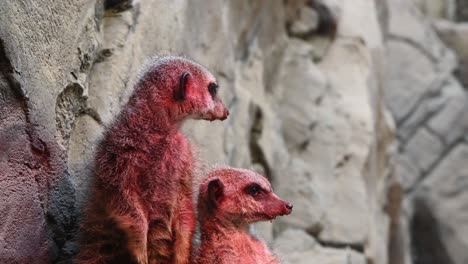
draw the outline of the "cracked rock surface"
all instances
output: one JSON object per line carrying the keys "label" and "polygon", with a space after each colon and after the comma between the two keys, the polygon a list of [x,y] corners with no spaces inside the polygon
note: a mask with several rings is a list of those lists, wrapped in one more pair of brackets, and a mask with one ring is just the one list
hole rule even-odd
{"label": "cracked rock surface", "polygon": [[[141,64],[150,56],[174,54],[187,56],[207,66],[217,76],[221,94],[231,113],[225,122],[187,122],[183,129],[195,144],[202,172],[218,163],[257,170],[269,178],[278,194],[295,205],[293,214],[270,223],[255,224],[251,231],[266,241],[285,263],[356,264],[367,263],[467,263],[468,216],[462,212],[468,202],[464,162],[468,155],[466,139],[468,100],[464,87],[467,62],[464,13],[450,8],[462,1],[432,0],[427,2],[400,0],[233,1],[65,0],[5,1],[0,6],[0,230],[0,263],[68,263],[77,250],[75,239],[81,208],[89,187],[94,149],[103,132],[127,100]],[[423,228],[437,226],[429,233]],[[416,260],[435,259],[430,262]]]}
{"label": "cracked rock surface", "polygon": [[394,263],[440,263],[457,264],[468,263],[468,247],[466,225],[468,218],[463,209],[467,204],[466,147],[466,133],[468,129],[468,99],[466,91],[466,49],[468,42],[464,13],[466,8],[466,1],[401,1],[387,1],[389,13],[388,41],[385,48],[389,62],[386,69],[388,81],[385,82],[385,98],[386,104],[395,118],[398,149],[395,159],[395,175],[402,187],[402,203],[401,214],[393,216],[398,224],[391,228],[392,236],[390,242]]}

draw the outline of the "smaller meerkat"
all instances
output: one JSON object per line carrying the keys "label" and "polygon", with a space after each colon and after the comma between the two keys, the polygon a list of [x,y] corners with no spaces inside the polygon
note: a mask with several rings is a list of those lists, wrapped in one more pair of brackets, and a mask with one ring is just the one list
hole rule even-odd
{"label": "smaller meerkat", "polygon": [[198,201],[198,219],[200,223],[201,237],[201,244],[192,261],[196,264],[276,264],[281,262],[268,248],[264,242],[248,234],[248,225],[256,222],[272,220],[278,216],[287,215],[292,212],[293,205],[279,198],[272,190],[271,185],[265,177],[249,170],[226,167],[210,172],[201,185]]}

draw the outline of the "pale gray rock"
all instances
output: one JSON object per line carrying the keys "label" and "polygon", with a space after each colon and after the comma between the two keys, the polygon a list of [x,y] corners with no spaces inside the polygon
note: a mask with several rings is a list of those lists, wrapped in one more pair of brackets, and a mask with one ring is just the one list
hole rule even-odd
{"label": "pale gray rock", "polygon": [[338,30],[338,34],[344,37],[361,39],[369,49],[381,47],[382,43],[382,32],[381,32],[377,16],[377,9],[374,1],[358,0],[352,2],[343,0],[328,0],[325,2],[332,2],[327,5],[339,8],[342,12],[335,12],[339,14],[338,19],[339,23]]}
{"label": "pale gray rock", "polygon": [[318,243],[316,242],[314,238],[303,231],[298,229],[288,229],[281,234],[276,240],[274,245],[275,251],[280,259],[286,264],[296,263],[305,264],[340,264],[344,263],[349,264],[362,264],[366,263],[365,257],[361,254],[349,248],[337,249],[323,247]]}
{"label": "pale gray rock", "polygon": [[414,185],[421,177],[422,173],[418,167],[415,163],[407,153],[399,153],[396,158],[395,173],[400,179],[400,181],[404,189],[408,190],[415,186]]}
{"label": "pale gray rock", "polygon": [[418,199],[424,201],[424,204],[416,203],[415,206],[422,205],[426,206],[428,211],[433,215],[435,224],[438,226],[438,235],[449,257],[454,263],[460,264],[468,262],[468,240],[465,235],[468,231],[468,216],[463,212],[468,203],[468,192],[466,192],[468,185],[468,170],[466,165],[466,161],[468,157],[468,147],[465,143],[461,143],[449,151],[447,155],[434,170],[429,174],[416,194]]}
{"label": "pale gray rock", "polygon": [[308,7],[304,7],[299,9],[297,18],[292,23],[289,29],[290,30],[290,34],[295,35],[304,35],[309,34],[318,27],[319,19],[317,12],[312,8]]}
{"label": "pale gray rock", "polygon": [[413,0],[416,4],[420,11],[426,16],[433,19],[438,19],[443,18],[453,20],[455,16],[456,0]]}
{"label": "pale gray rock", "polygon": [[427,172],[428,170],[438,158],[441,153],[445,147],[438,137],[425,128],[419,128],[416,132],[409,140],[405,146],[403,151],[407,154],[411,162],[415,166],[422,172]]}
{"label": "pale gray rock", "polygon": [[385,100],[397,123],[401,122],[406,116],[410,114],[417,105],[419,101],[425,94],[432,81],[436,76],[433,63],[427,56],[418,49],[401,41],[389,41],[386,45],[387,55],[387,59],[390,66],[387,70],[385,77]]}
{"label": "pale gray rock", "polygon": [[287,168],[282,174],[288,174],[288,177],[279,177],[275,182],[276,191],[280,197],[294,204],[294,213],[289,216],[280,218],[276,221],[278,232],[290,226],[306,230],[311,233],[318,234],[323,231],[327,211],[326,204],[326,200],[333,195],[333,191],[330,186],[324,186],[321,175],[311,170],[307,163],[294,157]]}
{"label": "pale gray rock", "polygon": [[[0,144],[0,155],[2,197],[0,219],[0,229],[6,230],[0,238],[0,262],[41,263],[69,260],[75,249],[73,238],[77,225],[78,210],[87,198],[87,189],[93,174],[93,155],[96,145],[104,130],[125,104],[144,61],[153,55],[184,54],[211,69],[220,84],[220,93],[230,110],[230,118],[223,122],[190,121],[182,127],[193,143],[199,167],[196,176],[195,189],[206,171],[219,164],[255,169],[269,177],[278,194],[295,205],[293,214],[278,219],[272,223],[257,225],[257,234],[269,242],[285,247],[297,246],[297,252],[285,258],[292,263],[364,263],[367,258],[379,264],[385,264],[385,254],[378,251],[386,246],[387,224],[383,209],[385,166],[365,175],[372,147],[384,132],[374,128],[377,122],[389,122],[373,111],[384,107],[381,100],[374,100],[373,94],[381,94],[380,87],[368,84],[372,78],[377,84],[383,81],[380,74],[374,70],[373,58],[383,60],[384,54],[375,51],[382,50],[383,40],[374,1],[351,1],[327,0],[323,2],[339,20],[336,39],[305,41],[286,35],[285,7],[282,1],[227,1],[205,0],[200,3],[189,1],[127,1],[122,9],[105,10],[104,1],[65,0],[59,1],[42,0],[37,2],[10,1],[0,6],[0,86],[0,131],[7,144]],[[374,160],[380,164],[386,164],[385,152],[390,140],[379,141],[379,154]],[[299,239],[293,240],[288,233],[291,227],[296,228]],[[302,24],[295,29],[306,30],[314,25]],[[429,76],[422,61],[423,69],[414,73]],[[348,249],[348,245],[366,253],[361,253]],[[315,235],[322,247],[308,233]]]}
{"label": "pale gray rock", "polygon": [[420,50],[424,54],[434,63],[436,68],[441,71],[450,72],[456,67],[456,58],[452,52],[444,45],[432,28],[429,19],[425,17],[418,9],[413,1],[399,0],[392,1],[387,1],[389,13],[389,31],[388,33],[391,39],[401,41],[408,45]]}
{"label": "pale gray rock", "polygon": [[284,137],[289,149],[293,151],[306,147],[316,125],[319,120],[317,114],[319,112],[320,104],[326,95],[327,89],[327,80],[325,76],[317,66],[313,62],[311,57],[313,50],[313,46],[304,41],[292,39],[288,45],[282,62],[280,66],[280,71],[277,84],[278,88],[275,91],[275,96],[280,106],[279,114],[282,121],[282,126]]}
{"label": "pale gray rock", "polygon": [[424,94],[415,108],[400,124],[397,134],[400,139],[405,142],[414,134],[418,127],[422,125],[439,112],[447,103],[452,98],[462,95],[463,91],[458,81],[454,78],[445,74],[440,75],[435,77],[425,94]]}
{"label": "pale gray rock", "polygon": [[[286,52],[280,73],[285,72],[279,83],[280,87],[275,89],[278,93],[285,137],[291,156],[287,169],[280,174],[290,173],[290,177],[275,177],[275,185],[280,195],[296,204],[298,214],[280,219],[278,229],[282,230],[289,225],[302,228],[316,234],[325,241],[340,243],[349,243],[362,244],[368,234],[367,225],[368,224],[365,186],[361,173],[368,151],[368,147],[360,148],[370,143],[370,109],[368,104],[367,75],[362,75],[367,69],[366,50],[357,40],[339,40],[320,64],[320,69],[316,69],[307,55],[311,49],[306,42],[300,41],[291,42]],[[355,64],[341,65],[336,61],[343,56],[347,56]],[[334,72],[329,78],[329,82],[322,76],[321,71]],[[298,96],[303,89],[311,89],[307,96]],[[289,71],[289,67],[301,69],[301,71]],[[355,47],[358,53],[353,53],[351,47]],[[352,65],[360,65],[360,71]],[[344,144],[344,142],[356,142],[356,144]],[[342,222],[343,218],[349,219],[346,223]],[[313,84],[306,86],[300,84]]]}
{"label": "pale gray rock", "polygon": [[436,30],[442,40],[449,48],[453,49],[459,58],[459,63],[456,75],[464,86],[468,86],[468,79],[467,75],[468,71],[468,23],[454,23],[449,21],[443,20],[438,20],[433,23]]}
{"label": "pale gray rock", "polygon": [[468,117],[466,114],[468,110],[468,98],[465,94],[461,94],[457,97],[454,97],[450,99],[442,110],[435,116],[430,120],[428,124],[431,130],[435,133],[442,139],[445,144],[449,145],[453,144],[456,140],[460,139],[465,134],[468,129]]}
{"label": "pale gray rock", "polygon": [[[404,204],[400,233],[396,235],[399,245],[392,244],[394,258],[406,263],[466,263],[465,218],[462,207],[467,203],[464,179],[466,156],[465,136],[468,129],[466,125],[467,102],[466,91],[462,86],[466,84],[464,77],[466,45],[465,23],[456,23],[444,20],[436,20],[432,23],[440,38],[454,53],[448,51],[434,34],[434,29],[427,25],[435,18],[454,18],[453,12],[458,16],[463,13],[464,5],[461,1],[416,1],[419,6],[419,10],[413,8],[411,1],[387,1],[390,13],[388,55],[387,80],[385,85],[386,102],[397,120],[397,134],[401,145],[397,156],[395,172],[407,194]],[[393,42],[399,42],[398,47]]]}
{"label": "pale gray rock", "polygon": [[468,49],[466,45],[468,42],[468,23],[457,23],[447,20],[436,20],[433,24],[435,29],[442,41],[450,48],[454,50],[457,55],[464,59],[468,58]]}
{"label": "pale gray rock", "polygon": [[83,175],[93,175],[93,157],[95,153],[97,144],[101,138],[103,131],[103,127],[98,122],[88,115],[84,115],[77,118],[73,132],[71,135],[68,156],[67,160],[70,174],[70,179],[77,193],[77,204],[81,206],[86,199],[87,191],[89,187],[89,182],[91,177],[83,177]]}

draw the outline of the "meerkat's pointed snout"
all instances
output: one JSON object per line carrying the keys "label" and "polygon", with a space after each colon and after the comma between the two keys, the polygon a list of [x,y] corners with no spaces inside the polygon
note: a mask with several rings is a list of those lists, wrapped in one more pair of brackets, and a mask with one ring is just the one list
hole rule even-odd
{"label": "meerkat's pointed snout", "polygon": [[220,120],[224,120],[228,118],[227,117],[229,116],[229,110],[226,108],[225,107],[222,117],[221,116]]}
{"label": "meerkat's pointed snout", "polygon": [[293,205],[293,204],[286,202],[285,205],[285,214],[283,215],[288,215],[292,213]]}
{"label": "meerkat's pointed snout", "polygon": [[213,116],[216,118],[214,119],[224,120],[228,117],[229,113],[228,109],[226,107],[223,102],[220,99],[215,101],[215,105],[213,113]]}
{"label": "meerkat's pointed snout", "polygon": [[219,120],[225,120],[229,115],[229,111],[225,106],[221,100],[217,100],[216,99],[214,108],[210,111],[207,114],[204,118],[205,119],[210,121]]}
{"label": "meerkat's pointed snout", "polygon": [[278,216],[282,216],[292,214],[293,204],[283,200],[275,194],[272,194],[271,196],[272,204],[275,204],[272,209],[273,213],[273,215]]}

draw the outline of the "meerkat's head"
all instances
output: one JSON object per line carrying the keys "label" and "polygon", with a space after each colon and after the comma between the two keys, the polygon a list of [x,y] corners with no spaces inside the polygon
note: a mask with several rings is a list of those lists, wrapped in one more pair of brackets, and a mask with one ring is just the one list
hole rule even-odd
{"label": "meerkat's head", "polygon": [[199,201],[198,203],[199,213],[201,217],[214,217],[225,223],[233,223],[239,226],[256,222],[272,220],[278,216],[287,215],[292,212],[293,205],[279,198],[272,190],[271,185],[265,177],[249,170],[231,168],[227,167],[211,172],[200,187]]}
{"label": "meerkat's head", "polygon": [[170,56],[156,59],[150,62],[139,81],[137,85],[143,90],[146,90],[145,95],[150,97],[154,104],[157,104],[167,110],[169,115],[173,118],[179,120],[187,118],[210,120],[225,120],[229,114],[228,110],[224,105],[218,93],[219,87],[215,77],[204,67],[188,59],[180,57]]}

